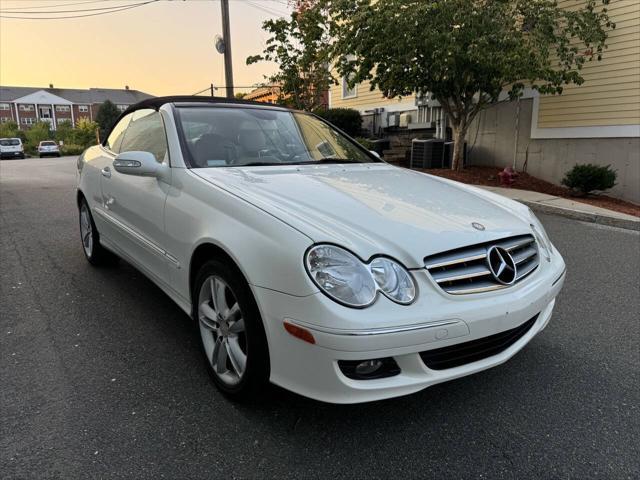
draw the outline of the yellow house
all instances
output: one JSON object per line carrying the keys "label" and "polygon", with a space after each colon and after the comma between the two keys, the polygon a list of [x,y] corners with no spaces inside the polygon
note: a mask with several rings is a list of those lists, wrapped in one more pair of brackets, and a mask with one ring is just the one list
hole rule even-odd
{"label": "yellow house", "polygon": [[[577,163],[611,164],[618,172],[618,183],[611,194],[640,204],[640,0],[613,0],[608,7],[609,15],[617,27],[608,34],[607,48],[601,61],[588,62],[581,71],[585,82],[580,86],[567,86],[561,96],[541,96],[529,89],[519,102],[502,103],[481,113],[469,131],[467,142],[470,149],[470,161],[475,164],[502,166],[510,165],[546,180],[559,183],[567,170]],[[331,88],[329,101],[331,107],[356,108],[365,116],[372,115],[375,109],[382,109],[380,123],[384,127],[386,118],[395,118],[393,112],[407,112],[410,116],[409,124],[425,121],[424,108],[417,105],[415,97],[399,99],[386,99],[377,91],[370,91],[367,82],[350,89],[342,78],[340,84]],[[568,9],[579,7],[584,0],[560,0],[559,5]]]}

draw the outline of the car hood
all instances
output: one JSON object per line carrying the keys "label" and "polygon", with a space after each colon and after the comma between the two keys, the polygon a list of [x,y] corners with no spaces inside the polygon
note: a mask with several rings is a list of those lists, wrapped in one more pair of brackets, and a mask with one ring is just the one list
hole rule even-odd
{"label": "car hood", "polygon": [[384,254],[394,257],[410,268],[422,268],[425,256],[456,248],[514,235],[531,232],[527,208],[504,197],[451,181],[382,163],[377,164],[246,167],[193,169],[198,176],[240,197],[285,222],[309,237],[314,242],[328,242],[337,244],[349,249],[365,260],[376,254]]}

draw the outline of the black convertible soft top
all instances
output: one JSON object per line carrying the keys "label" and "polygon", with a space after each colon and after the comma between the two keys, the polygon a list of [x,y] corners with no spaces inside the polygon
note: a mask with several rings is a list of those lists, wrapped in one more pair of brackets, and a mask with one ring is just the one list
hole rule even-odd
{"label": "black convertible soft top", "polygon": [[278,109],[287,109],[280,106],[258,102],[239,99],[222,97],[217,97],[195,96],[183,95],[181,96],[173,96],[155,97],[149,98],[132,105],[125,110],[122,115],[124,115],[133,111],[147,108],[151,108],[157,110],[163,105],[168,103],[189,104],[199,103],[210,104],[229,104],[246,105]]}
{"label": "black convertible soft top", "polygon": [[117,119],[106,134],[101,143],[104,145],[108,137],[116,124],[126,115],[132,112],[143,109],[153,109],[157,111],[161,106],[168,103],[181,104],[203,104],[220,105],[224,104],[231,105],[245,105],[253,107],[282,110],[289,110],[283,107],[266,103],[250,101],[240,99],[221,97],[214,97],[183,95],[172,96],[152,97],[141,101],[128,107]]}

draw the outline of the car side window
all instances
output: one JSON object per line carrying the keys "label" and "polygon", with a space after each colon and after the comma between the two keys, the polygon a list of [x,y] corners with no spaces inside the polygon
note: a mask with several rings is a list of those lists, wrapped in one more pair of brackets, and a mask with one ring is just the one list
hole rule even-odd
{"label": "car side window", "polygon": [[160,115],[157,111],[148,109],[144,109],[133,112],[133,116],[127,128],[121,147],[121,151],[144,151],[152,153],[159,163],[163,162],[167,151],[167,142],[163,123]]}
{"label": "car side window", "polygon": [[121,144],[124,137],[124,134],[133,114],[129,114],[122,118],[116,125],[113,129],[108,138],[105,145],[108,149],[115,153],[120,153],[121,149]]}

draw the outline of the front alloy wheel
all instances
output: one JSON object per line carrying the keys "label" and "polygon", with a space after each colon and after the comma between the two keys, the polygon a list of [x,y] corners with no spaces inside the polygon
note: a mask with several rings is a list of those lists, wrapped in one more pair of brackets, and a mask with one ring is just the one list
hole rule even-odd
{"label": "front alloy wheel", "polygon": [[230,262],[214,259],[205,263],[199,270],[194,282],[192,311],[193,317],[197,321],[207,368],[219,390],[233,399],[238,400],[256,399],[268,381],[270,371],[268,347],[262,320],[257,305],[247,282],[238,269]]}
{"label": "front alloy wheel", "polygon": [[234,293],[224,280],[218,276],[210,276],[203,283],[200,290],[198,305],[199,326],[205,353],[213,371],[223,383],[231,387],[235,386],[241,381],[246,369],[247,357],[247,346],[244,320],[240,306]]}

